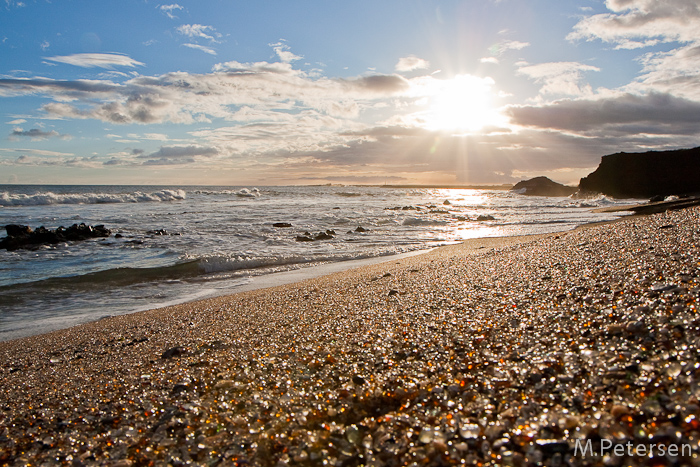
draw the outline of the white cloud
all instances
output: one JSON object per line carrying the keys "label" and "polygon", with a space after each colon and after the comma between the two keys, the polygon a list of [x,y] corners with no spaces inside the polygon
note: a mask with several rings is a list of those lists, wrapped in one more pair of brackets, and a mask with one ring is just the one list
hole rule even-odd
{"label": "white cloud", "polygon": [[184,43],[186,44],[182,44],[183,46],[194,49],[199,50],[211,55],[217,55],[217,53],[214,49],[196,44],[188,43]]}
{"label": "white cloud", "polygon": [[45,51],[50,47],[50,43],[49,42],[45,40],[40,44],[40,48],[44,51]]}
{"label": "white cloud", "polygon": [[174,10],[183,10],[184,7],[178,4],[171,4],[167,5],[159,5],[158,9],[159,9],[164,13],[170,18],[172,19],[176,19],[178,17],[174,15]]}
{"label": "white cloud", "polygon": [[638,59],[643,65],[642,74],[625,88],[635,92],[667,92],[679,96],[700,100],[700,42],[693,44],[678,48],[668,52],[654,52],[643,55]]}
{"label": "white cloud", "polygon": [[499,56],[503,54],[509,50],[521,50],[531,45],[527,42],[516,41],[512,40],[504,40],[489,47],[489,52],[494,56]]}
{"label": "white cloud", "polygon": [[616,50],[631,50],[640,48],[644,48],[656,45],[660,42],[657,40],[647,40],[642,42],[638,41],[628,40],[621,40],[615,47]]}
{"label": "white cloud", "polygon": [[575,25],[573,32],[569,34],[568,39],[573,40],[593,40],[598,39],[612,43],[623,43],[627,41],[641,38],[658,39],[664,42],[678,41],[683,42],[694,42],[700,40],[700,4],[695,0],[607,0],[606,5],[612,13],[599,14],[584,18]]}
{"label": "white cloud", "polygon": [[427,69],[430,65],[428,61],[424,59],[418,57],[414,55],[409,56],[400,58],[398,62],[395,67],[396,71],[401,72],[405,72],[412,71],[418,69]]}
{"label": "white cloud", "polygon": [[167,135],[158,133],[147,133],[143,135],[144,139],[160,141],[166,141],[169,139]]}
{"label": "white cloud", "polygon": [[309,75],[285,62],[267,62],[243,63],[233,61],[214,65],[212,73],[198,74],[178,72],[157,76],[137,76],[121,83],[102,80],[57,81],[43,78],[25,79],[0,79],[0,96],[41,95],[52,100],[42,108],[51,118],[80,119],[94,119],[115,123],[160,123],[165,122],[182,123],[205,122],[217,119],[236,121],[238,110],[246,106],[268,114],[272,120],[278,114],[296,113],[310,110],[333,117],[353,118],[382,100],[408,94],[411,83],[399,75],[373,75],[354,78],[336,79]]}
{"label": "white cloud", "polygon": [[499,60],[495,57],[484,57],[480,59],[480,63],[484,63],[497,64],[499,63]]}
{"label": "white cloud", "polygon": [[587,95],[593,93],[590,85],[582,83],[583,79],[583,73],[590,71],[601,71],[597,67],[574,62],[552,62],[533,65],[528,65],[518,68],[518,73],[527,77],[542,85],[540,92],[542,94],[565,95]]}
{"label": "white cloud", "polygon": [[116,66],[124,66],[128,67],[143,66],[145,64],[135,60],[124,54],[110,53],[84,53],[65,56],[44,57],[45,60],[62,63],[88,68],[97,67],[111,69]]}
{"label": "white cloud", "polygon": [[676,43],[676,47],[665,51],[653,51],[639,57],[639,61],[643,64],[642,74],[624,89],[640,93],[657,92],[664,93],[668,92],[678,96],[700,99],[700,3],[696,0],[607,0],[606,5],[611,13],[593,15],[580,20],[568,38],[572,40],[599,40],[616,45],[615,49],[632,49],[652,47],[662,43]]}
{"label": "white cloud", "polygon": [[22,148],[0,148],[0,152],[10,153],[14,153],[29,154],[41,156],[74,156],[74,153],[66,153],[54,151],[43,150]]}
{"label": "white cloud", "polygon": [[199,24],[185,24],[176,28],[177,32],[188,37],[196,38],[200,38],[208,40],[212,42],[217,42],[217,38],[221,37],[221,34],[217,32],[212,26],[203,25]]}
{"label": "white cloud", "polygon": [[281,41],[273,44],[269,44],[273,49],[278,56],[281,61],[285,63],[290,63],[304,58],[295,54],[290,51],[288,45]]}
{"label": "white cloud", "polygon": [[7,122],[7,124],[14,125],[20,125],[27,122],[26,121],[25,119],[16,119],[9,122]]}

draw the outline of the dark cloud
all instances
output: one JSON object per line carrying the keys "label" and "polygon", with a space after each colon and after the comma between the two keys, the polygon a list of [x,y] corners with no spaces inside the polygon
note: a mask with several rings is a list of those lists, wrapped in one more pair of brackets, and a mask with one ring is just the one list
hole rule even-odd
{"label": "dark cloud", "polygon": [[364,77],[339,81],[350,87],[362,92],[382,94],[396,94],[407,91],[411,84],[403,77],[396,75],[373,75]]}
{"label": "dark cloud", "polygon": [[407,180],[405,177],[386,175],[388,176],[375,175],[357,176],[358,175],[335,176],[325,176],[321,175],[316,177],[300,177],[298,181],[323,181],[338,182],[351,183],[374,184],[382,184],[386,182],[403,182]]}
{"label": "dark cloud", "polygon": [[99,82],[95,81],[59,81],[47,79],[40,79],[0,79],[0,95],[14,96],[14,95],[43,93],[50,94],[60,94],[61,96],[77,98],[83,97],[85,93],[93,95],[98,94],[114,93],[121,89],[119,85],[106,81]]}
{"label": "dark cloud", "polygon": [[55,131],[46,131],[36,128],[28,130],[23,130],[18,128],[12,131],[11,136],[18,137],[26,137],[38,139],[46,139],[52,137],[58,137],[61,135]]}
{"label": "dark cloud", "polygon": [[664,133],[697,134],[697,129],[700,122],[700,103],[666,94],[652,93],[645,95],[626,94],[609,98],[568,100],[562,100],[539,106],[510,106],[508,113],[514,123],[524,126],[561,131],[587,132],[618,128],[627,132],[644,133]]}
{"label": "dark cloud", "polygon": [[163,146],[157,151],[147,155],[143,154],[138,157],[140,158],[162,160],[189,160],[194,161],[193,157],[203,157],[207,158],[215,156],[219,154],[219,151],[215,148],[211,147],[191,146]]}
{"label": "dark cloud", "polygon": [[195,163],[196,161],[194,158],[188,157],[186,158],[175,159],[163,158],[155,159],[151,159],[144,161],[142,165],[146,166],[151,165],[157,166],[170,165],[182,165]]}

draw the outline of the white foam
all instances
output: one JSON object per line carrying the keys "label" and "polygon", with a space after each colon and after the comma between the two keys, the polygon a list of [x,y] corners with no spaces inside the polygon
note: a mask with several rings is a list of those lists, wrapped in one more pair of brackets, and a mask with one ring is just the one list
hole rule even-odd
{"label": "white foam", "polygon": [[0,193],[0,206],[10,207],[11,206],[29,206],[48,205],[71,204],[98,204],[121,203],[164,202],[179,200],[184,200],[187,193],[183,190],[161,190],[161,191],[149,193],[137,192],[121,194],[99,193],[71,194],[58,194],[51,192],[36,193],[31,195],[23,194],[11,194],[7,192]]}

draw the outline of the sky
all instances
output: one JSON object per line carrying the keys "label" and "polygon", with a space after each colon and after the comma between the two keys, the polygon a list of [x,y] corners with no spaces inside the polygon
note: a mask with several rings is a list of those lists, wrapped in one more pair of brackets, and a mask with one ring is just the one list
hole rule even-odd
{"label": "sky", "polygon": [[344,2],[326,0],[272,1],[206,0],[190,1],[0,0],[0,183],[41,184],[278,185],[323,184],[420,184],[451,185],[512,183],[541,174],[570,185],[594,170],[603,154],[700,147],[700,2],[696,0],[359,0]]}

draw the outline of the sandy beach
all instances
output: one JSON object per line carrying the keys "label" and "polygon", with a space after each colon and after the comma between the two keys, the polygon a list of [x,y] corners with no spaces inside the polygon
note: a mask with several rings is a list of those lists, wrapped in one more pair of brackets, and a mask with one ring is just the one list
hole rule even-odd
{"label": "sandy beach", "polygon": [[[7,465],[437,465],[700,465],[700,318],[698,310],[700,255],[700,209],[696,207],[549,235],[476,240],[419,255],[288,285],[107,319],[58,332],[0,343],[0,463]],[[633,445],[620,456],[613,447]],[[579,450],[590,440],[591,451]]]}

